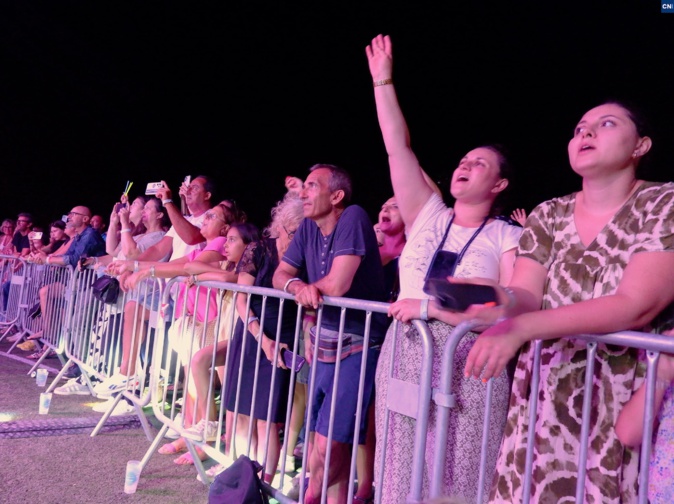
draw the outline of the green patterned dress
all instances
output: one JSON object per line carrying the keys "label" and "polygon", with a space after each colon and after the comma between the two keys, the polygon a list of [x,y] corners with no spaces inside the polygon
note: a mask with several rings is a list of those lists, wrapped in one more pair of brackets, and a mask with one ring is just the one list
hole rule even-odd
{"label": "green patterned dress", "polygon": [[[551,200],[539,205],[530,216],[520,242],[518,256],[532,258],[548,270],[542,309],[550,309],[615,293],[628,263],[636,253],[674,250],[674,184],[644,182],[587,247],[580,241],[574,222],[575,194]],[[578,469],[577,465],[587,353],[585,342],[570,338],[543,341],[532,480],[531,503],[574,502]],[[606,503],[635,502],[637,493],[638,451],[624,447],[616,437],[614,427],[619,410],[641,383],[644,372],[636,351],[624,347],[599,345],[595,363],[591,420],[584,502]],[[528,422],[528,405],[533,357],[533,344],[527,344],[522,349],[515,374],[506,428],[489,502],[522,502]]]}

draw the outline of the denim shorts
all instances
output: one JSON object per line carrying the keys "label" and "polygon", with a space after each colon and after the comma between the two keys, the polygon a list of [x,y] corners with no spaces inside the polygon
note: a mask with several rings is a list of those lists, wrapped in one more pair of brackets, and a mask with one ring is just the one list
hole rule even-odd
{"label": "denim shorts", "polygon": [[[333,441],[349,444],[353,443],[361,363],[363,352],[351,355],[341,360],[333,427]],[[314,431],[326,437],[328,436],[331,403],[334,394],[333,383],[336,364],[316,361],[316,381],[313,392],[310,431]],[[369,348],[367,358],[366,374],[364,384],[361,419],[359,429],[359,444],[365,444],[368,408],[373,397],[376,366],[379,355],[379,348]]]}

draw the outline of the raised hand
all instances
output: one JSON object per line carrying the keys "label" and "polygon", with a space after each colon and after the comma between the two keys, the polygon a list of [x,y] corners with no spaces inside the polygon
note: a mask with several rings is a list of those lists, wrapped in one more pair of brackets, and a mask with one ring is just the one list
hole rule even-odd
{"label": "raised hand", "polygon": [[172,192],[164,180],[161,180],[162,186],[161,188],[157,190],[157,192],[155,196],[161,200],[167,199],[171,199],[172,195]]}
{"label": "raised hand", "polygon": [[389,36],[380,35],[376,36],[366,48],[366,53],[370,71],[373,81],[377,81],[391,78],[393,61],[392,54],[392,44]]}
{"label": "raised hand", "polygon": [[299,194],[303,187],[303,181],[297,177],[287,176],[285,179],[285,186],[288,192]]}
{"label": "raised hand", "polygon": [[126,229],[128,229],[130,224],[129,217],[130,212],[128,206],[125,206],[120,209],[118,213],[122,226]]}
{"label": "raised hand", "polygon": [[512,212],[510,217],[524,227],[526,220],[527,216],[525,210],[523,209],[516,209]]}

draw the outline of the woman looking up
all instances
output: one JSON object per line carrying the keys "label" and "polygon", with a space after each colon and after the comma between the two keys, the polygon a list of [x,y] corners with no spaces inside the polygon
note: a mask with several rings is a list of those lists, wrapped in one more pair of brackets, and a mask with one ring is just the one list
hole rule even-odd
{"label": "woman looking up", "polygon": [[[584,333],[605,333],[627,330],[647,330],[647,324],[674,300],[674,184],[646,182],[637,177],[637,167],[652,145],[636,112],[617,102],[607,102],[584,113],[568,145],[569,162],[574,172],[582,177],[581,191],[542,203],[529,215],[520,243],[511,286],[513,298],[507,319],[483,332],[472,349],[465,367],[465,374],[487,378],[498,373],[522,346],[517,365],[506,434],[499,458],[492,498],[494,502],[521,501],[525,459],[512,454],[523,452],[526,447],[533,340],[543,339],[533,470],[538,475],[531,490],[532,503],[571,501],[575,496],[583,390],[587,360],[586,342],[561,337]],[[595,374],[591,420],[584,502],[636,502],[638,463],[638,452],[619,443],[614,427],[620,409],[642,382],[643,366],[637,366],[637,351],[623,347],[599,345],[595,361]]]}
{"label": "woman looking up", "polygon": [[[407,242],[399,259],[400,277],[400,295],[388,312],[403,323],[415,319],[428,319],[434,345],[433,386],[438,387],[442,349],[453,326],[465,319],[462,313],[439,310],[423,289],[427,273],[438,249],[451,254],[456,264],[451,276],[488,278],[506,286],[512,273],[515,252],[521,229],[492,218],[497,198],[507,188],[509,166],[500,149],[494,146],[482,146],[469,151],[460,161],[452,176],[450,190],[456,201],[453,208],[448,208],[429,182],[410,146],[410,137],[392,82],[392,48],[390,38],[378,35],[366,49],[373,82],[378,118],[389,160],[391,179],[398,208],[407,232]],[[381,484],[383,503],[402,503],[410,490],[411,466],[415,420],[397,413],[389,413],[390,419],[385,461],[381,460],[387,393],[389,364],[392,354],[395,362],[394,378],[418,383],[421,364],[422,343],[415,329],[408,324],[401,327],[406,337],[397,338],[397,348],[392,348],[392,334],[387,335],[379,362],[376,385],[377,467],[383,462],[386,470]],[[446,447],[435,447],[435,429],[428,427],[425,467],[432,467],[434,449],[444,449],[447,453],[444,493],[476,501],[481,432],[475,432],[475,425],[481,425],[484,411],[485,391],[483,384],[465,379],[455,371],[453,387],[457,392],[457,407],[450,412],[450,430]],[[488,472],[494,468],[505,421],[509,392],[509,380],[504,371],[495,380],[492,417],[489,432]],[[470,332],[457,347],[455,358],[460,370],[477,335]],[[428,498],[428,478],[426,474],[422,498]]]}

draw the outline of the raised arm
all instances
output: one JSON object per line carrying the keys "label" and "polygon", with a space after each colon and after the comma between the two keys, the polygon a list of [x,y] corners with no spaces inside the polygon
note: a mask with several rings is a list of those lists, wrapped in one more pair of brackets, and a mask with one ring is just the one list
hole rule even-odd
{"label": "raised arm", "polygon": [[119,242],[117,234],[119,230],[120,220],[118,213],[116,210],[116,205],[115,205],[110,215],[108,231],[106,235],[106,253],[114,256],[118,253],[117,249]]}
{"label": "raised arm", "polygon": [[168,215],[172,225],[179,237],[186,243],[190,245],[195,245],[203,242],[204,240],[199,228],[190,223],[182,214],[179,203],[172,200],[172,193],[166,182],[162,180],[163,187],[157,191],[157,197],[161,199],[164,207]]}
{"label": "raised arm", "polygon": [[380,128],[388,155],[392,185],[403,220],[408,227],[412,225],[421,209],[431,195],[432,191],[425,178],[417,158],[411,148],[409,132],[405,119],[400,108],[392,81],[392,45],[389,36],[378,35],[366,49],[370,71],[373,80],[375,101]]}

